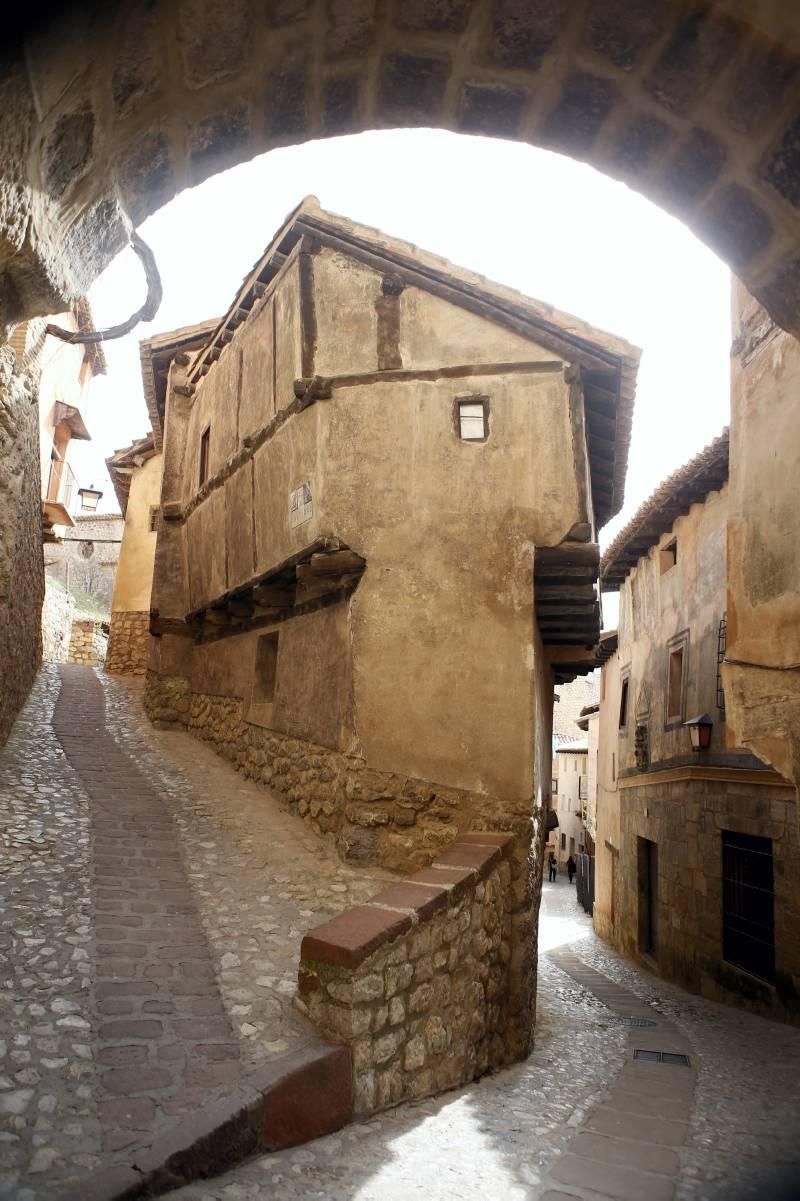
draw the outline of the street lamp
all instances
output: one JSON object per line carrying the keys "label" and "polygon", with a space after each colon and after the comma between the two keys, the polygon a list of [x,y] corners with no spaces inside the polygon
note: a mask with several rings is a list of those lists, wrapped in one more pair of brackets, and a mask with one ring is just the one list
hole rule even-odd
{"label": "street lamp", "polygon": [[78,489],[78,494],[81,499],[81,511],[86,512],[96,512],[98,507],[99,502],[104,492],[94,489],[93,486],[89,488],[82,488]]}
{"label": "street lamp", "polygon": [[699,751],[707,750],[710,746],[713,721],[707,713],[703,713],[683,723],[685,727],[689,729],[693,751]]}

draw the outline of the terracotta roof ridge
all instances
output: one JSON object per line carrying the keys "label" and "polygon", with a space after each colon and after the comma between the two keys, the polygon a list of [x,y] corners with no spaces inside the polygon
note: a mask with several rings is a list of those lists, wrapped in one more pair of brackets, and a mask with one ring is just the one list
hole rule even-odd
{"label": "terracotta roof ridge", "polygon": [[[670,530],[678,517],[719,487],[720,468],[724,467],[724,482],[728,476],[729,427],[725,426],[718,436],[688,461],[663,480],[614,539],[602,557],[600,565],[601,582],[608,581],[621,582],[638,560]],[[634,563],[629,561],[632,555],[636,555]]]}

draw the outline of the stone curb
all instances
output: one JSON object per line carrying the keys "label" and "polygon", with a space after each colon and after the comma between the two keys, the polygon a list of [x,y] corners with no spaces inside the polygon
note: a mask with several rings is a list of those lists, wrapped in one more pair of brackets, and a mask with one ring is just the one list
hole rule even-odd
{"label": "stone curb", "polygon": [[197,1111],[135,1153],[132,1164],[103,1169],[61,1191],[58,1201],[126,1201],[155,1197],[195,1180],[217,1174],[257,1153],[285,1149],[338,1130],[353,1119],[352,1055],[349,1047],[310,1041],[301,1048],[277,1057],[243,1078],[231,1094]]}

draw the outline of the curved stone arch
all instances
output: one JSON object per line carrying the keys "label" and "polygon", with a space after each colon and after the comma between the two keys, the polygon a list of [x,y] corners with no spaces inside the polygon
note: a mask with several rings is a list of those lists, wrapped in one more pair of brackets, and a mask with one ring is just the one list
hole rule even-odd
{"label": "curved stone arch", "polygon": [[[132,0],[67,17],[29,39],[23,67],[5,83],[7,117],[0,119],[0,148],[6,145],[6,219],[0,209],[0,265],[6,268],[6,311],[10,318],[53,309],[54,299],[84,291],[126,239],[118,201],[137,225],[182,189],[277,146],[370,129],[424,126],[521,140],[578,158],[625,182],[680,218],[727,262],[783,328],[800,334],[800,70],[800,16],[739,0],[687,4],[677,0],[297,0]],[[737,18],[737,9],[764,9],[760,29]]]}

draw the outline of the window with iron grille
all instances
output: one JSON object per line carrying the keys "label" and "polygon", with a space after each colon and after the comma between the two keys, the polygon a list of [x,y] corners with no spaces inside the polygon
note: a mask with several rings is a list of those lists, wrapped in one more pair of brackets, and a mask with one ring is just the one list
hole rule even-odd
{"label": "window with iron grille", "polygon": [[773,982],[775,975],[774,918],[774,879],[772,839],[722,830],[722,890],[723,958],[728,962],[767,982]]}

